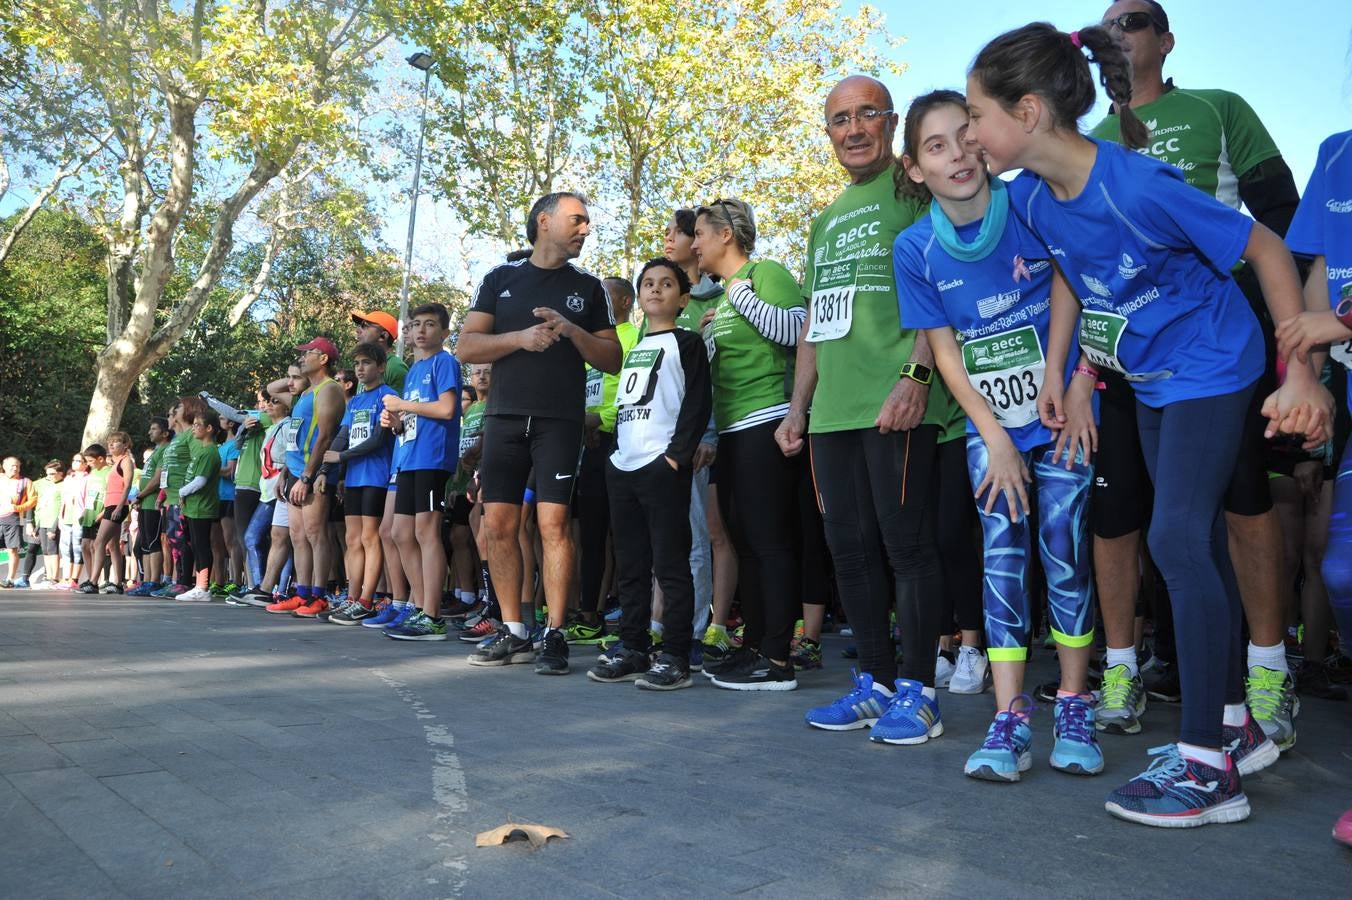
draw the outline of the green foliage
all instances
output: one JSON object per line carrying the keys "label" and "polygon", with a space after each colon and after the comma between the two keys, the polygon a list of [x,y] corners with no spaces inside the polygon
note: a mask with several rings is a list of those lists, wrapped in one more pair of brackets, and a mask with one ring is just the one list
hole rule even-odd
{"label": "green foliage", "polygon": [[[18,455],[31,473],[54,455],[68,454],[78,447],[94,379],[94,358],[102,343],[104,293],[103,242],[76,216],[46,211],[37,215],[4,268],[0,268],[0,453]],[[9,221],[2,221],[0,231],[9,228]]]}

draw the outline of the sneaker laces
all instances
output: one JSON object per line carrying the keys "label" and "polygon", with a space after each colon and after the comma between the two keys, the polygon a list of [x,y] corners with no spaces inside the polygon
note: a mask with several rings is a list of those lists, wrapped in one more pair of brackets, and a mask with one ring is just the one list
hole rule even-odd
{"label": "sneaker laces", "polygon": [[1148,755],[1154,757],[1149,767],[1134,780],[1147,782],[1162,790],[1172,787],[1187,770],[1189,762],[1181,755],[1176,743],[1148,749]]}
{"label": "sneaker laces", "polygon": [[866,686],[863,682],[863,678],[856,669],[852,669],[851,673],[855,686],[851,691],[836,701],[831,705],[853,707],[854,704],[863,702],[871,697],[873,693],[872,683]]}
{"label": "sneaker laces", "polygon": [[1101,687],[1101,697],[1103,705],[1107,708],[1122,708],[1127,706],[1132,684],[1129,671],[1125,665],[1116,665],[1105,670]]}
{"label": "sneaker laces", "polygon": [[961,647],[957,657],[954,676],[972,680],[976,679],[976,666],[979,653],[975,648]]}
{"label": "sneaker laces", "polygon": [[[1012,750],[1014,745],[1014,732],[1021,725],[1026,723],[1026,718],[1037,708],[1029,695],[1021,694],[1012,699],[1006,710],[997,714],[991,725],[982,747],[984,749]],[[1024,710],[1016,711],[1015,706],[1023,700]]]}
{"label": "sneaker laces", "polygon": [[1055,711],[1057,736],[1081,743],[1091,743],[1094,739],[1094,727],[1091,723],[1091,706],[1082,696],[1058,698]]}
{"label": "sneaker laces", "polygon": [[1256,719],[1271,719],[1279,713],[1287,703],[1285,687],[1286,674],[1282,672],[1257,666],[1246,678],[1246,692],[1251,713]]}

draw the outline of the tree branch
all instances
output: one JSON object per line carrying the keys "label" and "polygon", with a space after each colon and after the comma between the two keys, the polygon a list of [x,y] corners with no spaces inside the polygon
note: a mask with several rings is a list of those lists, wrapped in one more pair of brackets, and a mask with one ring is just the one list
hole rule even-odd
{"label": "tree branch", "polygon": [[[0,268],[4,264],[18,238],[30,223],[38,211],[57,191],[64,180],[75,175],[99,152],[105,147],[114,134],[110,128],[103,136],[96,146],[89,150],[68,166],[59,169],[51,180],[37,195],[16,221],[0,245]],[[8,182],[8,170],[0,159],[0,168],[3,172],[5,187]],[[0,197],[5,192],[0,189]]]}

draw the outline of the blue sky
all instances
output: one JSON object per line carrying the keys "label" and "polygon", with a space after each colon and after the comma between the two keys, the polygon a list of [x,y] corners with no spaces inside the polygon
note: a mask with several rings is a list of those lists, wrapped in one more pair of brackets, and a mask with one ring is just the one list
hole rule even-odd
{"label": "blue sky", "polygon": [[[1232,0],[1224,4],[1199,0],[1163,0],[1177,44],[1164,69],[1180,86],[1228,89],[1246,98],[1270,131],[1303,191],[1320,142],[1331,133],[1352,129],[1352,3],[1347,0],[1295,0],[1291,2]],[[944,87],[963,89],[967,65],[985,42],[1001,32],[1037,20],[1046,20],[1068,31],[1099,21],[1109,2],[1052,0],[1034,3],[1005,0],[970,0],[955,7],[911,0],[874,0],[870,5],[886,14],[889,32],[908,38],[891,56],[910,65],[909,71],[890,86],[899,105],[928,90]],[[1083,123],[1091,127],[1107,109],[1105,101]]]}

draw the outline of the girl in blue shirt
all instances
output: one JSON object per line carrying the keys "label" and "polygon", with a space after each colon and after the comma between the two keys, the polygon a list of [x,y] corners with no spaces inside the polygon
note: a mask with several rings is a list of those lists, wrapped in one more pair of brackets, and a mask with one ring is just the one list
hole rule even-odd
{"label": "girl in blue shirt", "polygon": [[[1131,110],[1130,63],[1111,33],[1098,25],[1069,35],[1041,22],[1001,35],[980,51],[967,78],[972,132],[993,171],[1026,170],[1010,187],[1013,210],[1045,246],[1082,304],[1078,333],[1083,352],[1095,365],[1120,371],[1137,392],[1139,435],[1156,496],[1148,543],[1173,598],[1184,708],[1180,741],[1158,750],[1149,769],[1107,798],[1109,813],[1141,824],[1181,827],[1242,820],[1250,813],[1239,777],[1274,762],[1279,753],[1244,707],[1239,597],[1227,549],[1221,498],[1233,472],[1245,411],[1264,362],[1256,320],[1228,272],[1242,257],[1254,266],[1274,321],[1281,323],[1300,313],[1300,287],[1293,261],[1277,235],[1186,184],[1180,171],[1129,149],[1090,140],[1077,131],[1078,120],[1091,109],[1097,92],[1082,47],[1088,47],[1121,117],[1122,137],[1131,148],[1144,145],[1148,132]],[[1268,435],[1299,432],[1316,442],[1324,441],[1332,402],[1309,364],[1291,357],[1286,381],[1264,404]],[[1053,316],[1048,367],[1059,372],[1074,317]],[[1058,424],[1063,395],[1050,380],[1038,403],[1047,424]]]}
{"label": "girl in blue shirt", "polygon": [[[988,178],[977,147],[968,136],[968,113],[962,94],[940,91],[915,99],[906,117],[903,165],[912,185],[933,197],[928,214],[898,236],[893,249],[902,326],[925,329],[942,379],[968,415],[968,464],[984,535],[984,615],[998,711],[983,744],[966,762],[966,774],[985,780],[1014,782],[1031,766],[1030,704],[1021,695],[1029,642],[1030,601],[1027,583],[1032,534],[1027,484],[1036,480],[1040,517],[1037,536],[1047,578],[1051,631],[1059,647],[1062,681],[1056,704],[1052,768],[1076,774],[1098,774],[1104,765],[1095,734],[1093,700],[1087,689],[1087,671],[1094,631],[1086,518],[1092,475],[1088,459],[1095,436],[1092,399],[1096,377],[1076,376],[1079,348],[1060,349],[1061,366],[1047,369],[1054,272],[1045,251],[1010,212],[1005,183]],[[1036,402],[1046,380],[1066,387],[1068,425],[1055,433],[1040,421]],[[1057,311],[1074,315],[1064,303]]]}

